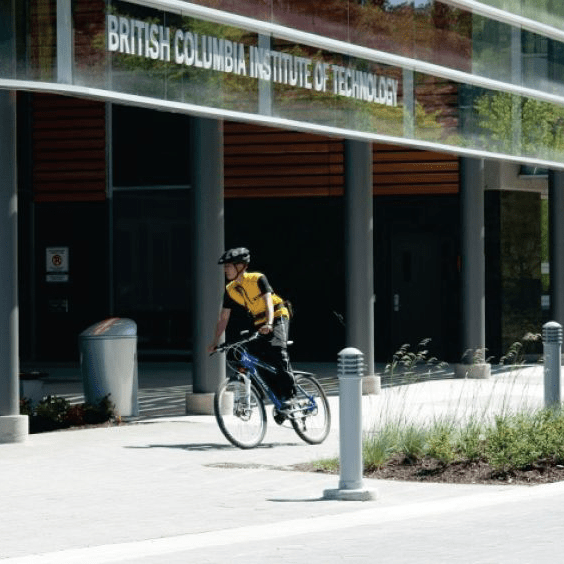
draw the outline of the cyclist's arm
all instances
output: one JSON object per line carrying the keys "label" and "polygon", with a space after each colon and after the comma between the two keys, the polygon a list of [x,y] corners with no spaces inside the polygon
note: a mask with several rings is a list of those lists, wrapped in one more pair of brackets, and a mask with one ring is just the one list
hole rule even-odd
{"label": "cyclist's arm", "polygon": [[218,344],[221,337],[225,331],[228,324],[231,312],[231,309],[226,308],[222,308],[216,327],[213,342],[208,347],[208,352],[210,353],[214,351]]}
{"label": "cyclist's arm", "polygon": [[259,328],[259,332],[263,334],[270,333],[272,329],[274,318],[274,308],[273,304],[272,295],[269,291],[262,296],[265,302],[266,314],[267,319],[265,324]]}

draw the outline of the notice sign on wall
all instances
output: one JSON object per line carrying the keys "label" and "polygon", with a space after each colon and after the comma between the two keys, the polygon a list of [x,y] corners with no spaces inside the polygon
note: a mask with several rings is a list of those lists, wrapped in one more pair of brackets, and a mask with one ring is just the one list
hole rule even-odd
{"label": "notice sign on wall", "polygon": [[69,247],[46,247],[46,282],[68,282],[69,276],[68,274],[69,270]]}

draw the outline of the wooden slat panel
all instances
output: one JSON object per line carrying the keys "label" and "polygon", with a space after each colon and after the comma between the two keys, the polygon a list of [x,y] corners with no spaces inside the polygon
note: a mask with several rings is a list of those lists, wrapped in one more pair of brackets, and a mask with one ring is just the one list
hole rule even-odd
{"label": "wooden slat panel", "polygon": [[[79,165],[84,162],[86,167],[92,161],[97,163],[102,168],[104,167],[103,162],[105,158],[105,151],[101,150],[81,151],[83,150],[75,151],[67,150],[63,155],[63,159],[58,151],[48,151],[46,146],[35,164],[38,169],[48,168],[51,166],[55,167],[60,167],[60,162],[66,163],[66,168],[71,168]],[[54,160],[58,158],[62,160]]]}
{"label": "wooden slat panel", "polygon": [[[37,140],[33,145],[37,155],[41,156],[47,151],[52,150],[53,152],[62,151],[67,151],[77,149],[77,142],[74,140],[41,141]],[[82,140],[79,145],[79,150],[88,150],[105,149],[105,138],[98,139]]]}
{"label": "wooden slat panel", "polygon": [[342,187],[329,189],[325,188],[320,188],[316,189],[311,187],[298,190],[290,191],[284,188],[278,188],[274,187],[270,188],[265,187],[254,189],[252,192],[245,189],[232,189],[230,195],[231,198],[278,198],[282,197],[287,198],[341,196],[343,195],[343,191]]}
{"label": "wooden slat panel", "polygon": [[69,171],[63,170],[52,172],[34,172],[33,175],[34,183],[43,184],[54,182],[96,181],[105,180],[105,168],[100,171],[89,171],[81,170]]}
{"label": "wooden slat panel", "polygon": [[398,148],[399,150],[395,152],[389,151],[390,150],[381,151],[379,145],[374,154],[374,162],[410,162],[415,160],[419,160],[423,157],[417,155],[424,152],[424,161],[427,162],[437,161],[448,162],[458,162],[458,157],[442,153],[427,151],[417,151],[413,150],[407,151],[403,148]]}
{"label": "wooden slat panel", "polygon": [[258,145],[250,144],[245,144],[234,147],[226,146],[224,151],[226,155],[252,154],[257,154],[257,148],[260,149],[260,153],[266,154],[279,153],[314,153],[316,152],[326,154],[331,150],[338,150],[342,144],[336,143],[331,144],[323,142],[307,144],[300,144],[284,143],[274,138],[270,140],[270,144],[263,143]]}
{"label": "wooden slat panel", "polygon": [[394,186],[376,186],[373,194],[382,196],[387,195],[410,195],[449,194],[454,194],[458,193],[459,186],[457,182],[456,184],[425,185],[425,184],[415,186],[407,184]]}
{"label": "wooden slat panel", "polygon": [[381,174],[377,176],[377,181],[381,184],[406,184],[408,183],[412,185],[438,183],[452,183],[458,181],[458,173],[442,174],[429,173],[425,174],[411,174],[407,175],[389,174]]}
{"label": "wooden slat panel", "polygon": [[105,199],[106,193],[105,105],[103,103],[47,94],[34,94],[32,105],[32,116],[33,122],[32,145],[33,162],[32,177],[35,201],[100,201]]}
{"label": "wooden slat panel", "polygon": [[[296,132],[290,132],[253,125],[224,122],[224,137],[225,193],[227,198],[268,197],[333,196],[342,195],[344,182],[344,140]],[[373,144],[374,195],[441,194],[458,192],[459,166],[457,156],[431,151],[425,151],[387,144]],[[445,84],[445,93],[451,87]]]}
{"label": "wooden slat panel", "polygon": [[404,147],[383,144],[374,146],[373,168],[374,172],[374,195],[441,194],[450,194],[458,192],[459,178],[459,162],[456,156],[442,153],[412,149]]}
{"label": "wooden slat panel", "polygon": [[36,121],[35,126],[37,132],[44,130],[48,130],[51,131],[56,130],[58,131],[85,130],[92,135],[91,130],[99,127],[104,123],[104,119],[65,119],[49,120],[41,119]]}
{"label": "wooden slat panel", "polygon": [[[224,164],[230,167],[243,167],[267,165],[273,165],[294,164],[299,165],[312,164],[316,164],[320,162],[320,158],[319,154],[309,154],[305,153],[299,154],[285,153],[287,154],[249,155],[236,155],[232,156],[226,155],[224,158]],[[331,153],[322,156],[324,162],[328,162],[334,166],[344,163],[344,154]]]}
{"label": "wooden slat panel", "polygon": [[[37,130],[33,133],[32,137],[34,141],[46,140],[55,141],[59,140],[63,141],[80,140],[80,144],[75,143],[75,148],[82,148],[82,141],[89,141],[95,139],[101,139],[105,141],[105,133],[97,128],[92,129],[65,129]],[[103,125],[100,123],[99,127]]]}
{"label": "wooden slat panel", "polygon": [[61,201],[62,197],[64,197],[64,201],[69,202],[99,202],[105,200],[105,194],[96,191],[94,192],[70,192],[62,195],[58,192],[41,192],[36,194],[34,198],[36,202],[56,202]]}
{"label": "wooden slat panel", "polygon": [[105,165],[96,159],[91,160],[79,159],[76,160],[69,159],[61,161],[50,160],[35,162],[34,175],[58,173],[62,170],[68,173],[80,172],[81,171],[97,171],[102,172],[105,176]]}
{"label": "wooden slat panel", "polygon": [[40,190],[36,191],[36,194],[43,193],[63,193],[67,194],[69,192],[100,192],[99,187],[99,181],[71,181],[65,182],[55,181],[42,183]]}
{"label": "wooden slat panel", "polygon": [[343,144],[342,140],[297,132],[280,130],[273,128],[264,128],[254,125],[224,122],[224,140],[225,194],[227,198],[270,197],[297,197],[318,196],[323,197],[335,195],[342,190],[343,180]]}
{"label": "wooden slat panel", "polygon": [[389,163],[374,163],[373,168],[374,174],[387,173],[396,172],[394,173],[402,174],[414,172],[458,172],[458,162],[436,162],[413,162],[397,163],[393,162]]}
{"label": "wooden slat panel", "polygon": [[[289,186],[287,187],[306,186],[312,187],[317,186],[330,186],[334,184],[342,185],[343,177],[336,178],[332,176],[317,176],[281,176],[269,178],[268,187],[277,186],[275,187]],[[225,178],[225,188],[236,187],[265,187],[265,180],[263,177],[259,178]]]}
{"label": "wooden slat panel", "polygon": [[[277,166],[270,166],[266,172],[262,167],[257,166],[251,167],[231,167],[229,171],[229,177],[226,173],[224,178],[243,177],[275,177],[289,175],[289,171],[288,166],[279,165]],[[344,165],[338,166],[325,164],[313,165],[315,164],[299,165],[293,162],[292,175],[309,177],[327,174],[327,172],[334,174],[344,174]]]}

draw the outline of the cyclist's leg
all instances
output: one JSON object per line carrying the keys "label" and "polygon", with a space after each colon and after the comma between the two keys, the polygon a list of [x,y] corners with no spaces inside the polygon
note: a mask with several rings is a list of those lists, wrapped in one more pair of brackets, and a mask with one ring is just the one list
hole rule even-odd
{"label": "cyclist's leg", "polygon": [[[270,344],[272,334],[267,335],[262,335],[257,339],[247,345],[249,353],[270,365],[274,365],[274,359],[271,354],[271,350],[272,348]],[[257,367],[257,371],[276,396],[279,397],[280,393],[277,375],[265,369]]]}
{"label": "cyclist's leg", "polygon": [[277,369],[277,387],[279,391],[279,396],[283,401],[293,396],[295,392],[294,375],[291,367],[290,360],[287,349],[287,345],[289,330],[289,320],[286,318],[277,318],[274,323],[272,337],[270,340],[270,348],[269,355],[272,365]]}

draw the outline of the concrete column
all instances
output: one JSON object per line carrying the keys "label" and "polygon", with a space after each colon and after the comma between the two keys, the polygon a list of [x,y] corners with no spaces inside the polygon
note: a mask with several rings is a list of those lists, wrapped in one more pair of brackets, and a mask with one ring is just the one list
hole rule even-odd
{"label": "concrete column", "polygon": [[363,353],[367,365],[366,374],[363,379],[363,393],[380,393],[380,377],[374,374],[374,275],[373,252],[373,186],[372,163],[372,146],[369,142],[346,140],[345,145],[345,237],[346,269],[345,273],[346,285],[346,347],[355,347]]}
{"label": "concrete column", "polygon": [[[259,79],[258,82],[259,106],[258,110],[259,114],[271,116],[272,114],[272,81]],[[271,43],[270,36],[259,34],[258,39],[258,46],[260,49],[271,50]]]}
{"label": "concrete column", "polygon": [[551,319],[564,326],[564,171],[549,171],[549,249],[550,271],[550,295]]}
{"label": "concrete column", "polygon": [[18,279],[17,256],[17,186],[16,163],[16,92],[0,90],[0,268],[0,443],[23,441],[28,433],[28,417],[19,415],[19,360],[18,337],[18,300],[17,291]]}
{"label": "concrete column", "polygon": [[486,349],[485,340],[485,255],[484,251],[485,235],[484,212],[484,160],[464,157],[460,159],[460,179],[461,238],[462,286],[461,290],[462,306],[462,364],[455,366],[455,374],[460,377],[487,378],[491,372],[491,366],[485,362]]}
{"label": "concrete column", "polygon": [[[18,300],[17,291],[18,279],[17,256],[17,182],[16,159],[16,92],[0,90],[0,443],[23,441],[28,433],[28,417],[19,415],[19,359],[18,336]],[[15,77],[15,3],[11,0],[0,2],[0,73],[6,77]]]}
{"label": "concrete column", "polygon": [[414,138],[415,109],[414,92],[414,71],[411,69],[403,69],[403,125],[404,137],[410,138]]}
{"label": "concrete column", "polygon": [[217,263],[224,249],[223,149],[223,133],[221,121],[205,118],[193,118],[191,128],[193,215],[194,226],[193,245],[193,393],[187,395],[187,413],[213,414],[213,396],[219,384],[225,377],[225,358],[218,354],[210,357],[207,352],[207,347],[212,340],[221,305],[221,300],[225,286],[223,270]]}
{"label": "concrete column", "polygon": [[57,81],[60,83],[72,83],[73,58],[72,27],[72,9],[71,0],[57,0]]}

